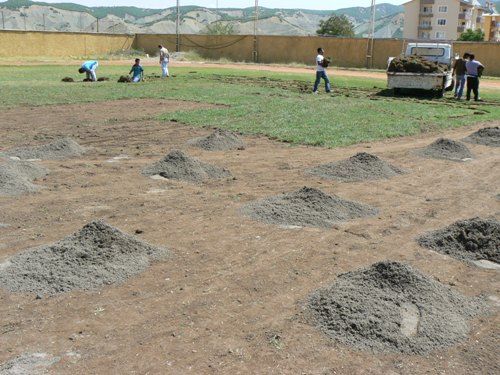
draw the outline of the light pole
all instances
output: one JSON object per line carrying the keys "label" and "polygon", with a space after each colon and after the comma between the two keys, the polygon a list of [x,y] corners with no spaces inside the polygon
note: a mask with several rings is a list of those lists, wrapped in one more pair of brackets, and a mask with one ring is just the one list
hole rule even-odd
{"label": "light pole", "polygon": [[373,67],[373,63],[374,43],[375,21],[376,17],[376,0],[372,0],[371,3],[371,12],[370,29],[370,33],[367,45],[366,62],[366,67],[368,68]]}
{"label": "light pole", "polygon": [[180,20],[180,1],[178,0],[176,2],[176,52],[180,52],[180,36],[179,32]]}
{"label": "light pole", "polygon": [[258,0],[255,0],[254,20],[254,33],[253,54],[253,58],[254,62],[258,62],[258,39],[257,41],[258,28],[257,26],[259,13],[258,4]]}

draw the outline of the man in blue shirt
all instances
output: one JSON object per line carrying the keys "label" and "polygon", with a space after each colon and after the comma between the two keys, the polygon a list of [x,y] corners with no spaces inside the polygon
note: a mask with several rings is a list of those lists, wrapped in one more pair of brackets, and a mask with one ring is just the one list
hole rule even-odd
{"label": "man in blue shirt", "polygon": [[479,78],[482,74],[484,67],[479,61],[475,60],[475,56],[473,54],[469,54],[469,61],[467,61],[465,65],[466,69],[467,79],[467,86],[466,99],[469,101],[471,97],[471,90],[474,94],[474,101],[480,101],[479,94]]}
{"label": "man in blue shirt", "polygon": [[82,73],[86,73],[86,78],[92,81],[97,81],[96,73],[95,72],[98,66],[98,62],[90,60],[91,61],[85,61],[81,66],[78,71],[82,74]]}
{"label": "man in blue shirt", "polygon": [[143,80],[143,75],[144,71],[141,65],[140,64],[140,59],[138,58],[135,59],[135,63],[132,67],[129,73],[130,74],[132,74],[132,82],[138,82]]}

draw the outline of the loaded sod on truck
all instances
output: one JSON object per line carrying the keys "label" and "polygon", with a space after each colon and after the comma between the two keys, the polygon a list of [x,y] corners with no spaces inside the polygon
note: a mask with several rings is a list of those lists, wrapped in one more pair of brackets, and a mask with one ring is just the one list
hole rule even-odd
{"label": "loaded sod on truck", "polygon": [[451,66],[453,53],[451,44],[433,43],[409,43],[403,56],[389,59],[387,71],[388,85],[388,89],[393,89],[395,94],[400,94],[402,89],[416,89],[436,92],[437,96],[442,97],[446,91],[451,91],[454,86]]}

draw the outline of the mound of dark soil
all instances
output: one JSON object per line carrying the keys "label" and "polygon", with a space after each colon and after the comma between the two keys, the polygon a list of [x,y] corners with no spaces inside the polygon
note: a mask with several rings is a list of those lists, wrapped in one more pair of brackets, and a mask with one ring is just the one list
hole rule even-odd
{"label": "mound of dark soil", "polygon": [[392,60],[389,65],[388,70],[390,72],[413,73],[442,73],[447,71],[447,66],[445,65],[436,63],[419,56],[410,56],[408,57],[397,57]]}
{"label": "mound of dark soil", "polygon": [[355,155],[347,159],[331,163],[323,164],[308,170],[308,174],[316,175],[328,179],[336,180],[344,182],[352,182],[368,180],[385,179],[401,174],[406,173],[401,169],[391,165],[374,155],[362,152]]}
{"label": "mound of dark soil", "polygon": [[85,78],[81,81],[86,82],[92,82],[94,81],[90,78]]}
{"label": "mound of dark soil", "polygon": [[461,260],[488,260],[493,262],[500,263],[500,222],[492,219],[483,219],[475,217],[471,219],[458,221],[444,228],[427,233],[417,239],[419,245],[429,248],[438,252],[446,254]]}
{"label": "mound of dark soil", "polygon": [[128,76],[120,76],[117,82],[122,83],[128,83],[132,82],[131,78]]}
{"label": "mound of dark soil", "polygon": [[379,211],[375,208],[355,202],[342,199],[336,196],[330,196],[317,189],[304,187],[297,191],[267,198],[248,204],[242,208],[242,212],[246,215],[254,219],[262,221],[266,223],[290,226],[330,227],[335,223],[359,218],[374,215]]}
{"label": "mound of dark soil", "polygon": [[471,143],[479,144],[494,147],[500,147],[500,127],[487,127],[479,130],[473,133],[464,139],[464,141]]}
{"label": "mound of dark soil", "polygon": [[32,292],[42,294],[52,294],[69,291],[74,289],[85,290],[93,290],[111,284],[123,282],[128,278],[145,270],[152,260],[160,259],[168,255],[168,250],[154,247],[120,231],[100,221],[95,221],[86,225],[79,231],[53,244],[30,249],[15,255],[0,267],[0,286],[11,292]]}
{"label": "mound of dark soil", "polygon": [[99,82],[108,81],[111,80],[107,77],[99,77],[97,80]]}
{"label": "mound of dark soil", "polygon": [[60,81],[65,82],[74,82],[74,79],[70,77],[65,77]]}
{"label": "mound of dark soil", "polygon": [[12,161],[10,160],[5,163],[0,165],[0,195],[9,196],[15,196],[38,191],[40,187],[34,184],[33,181],[48,174],[48,170],[45,168],[29,162],[21,161]]}
{"label": "mound of dark soil", "polygon": [[211,134],[205,137],[196,138],[188,142],[189,144],[202,149],[210,151],[217,151],[236,150],[234,149],[242,150],[245,148],[245,144],[236,133],[231,132],[226,130],[217,129]]}
{"label": "mound of dark soil", "polygon": [[312,294],[307,303],[318,327],[338,342],[361,349],[379,352],[398,352],[412,354],[424,354],[439,348],[449,346],[466,339],[469,331],[468,320],[475,315],[484,312],[486,308],[485,302],[477,298],[466,297],[409,266],[401,263],[385,261],[373,265],[367,268],[339,275],[333,284]]}
{"label": "mound of dark soil", "polygon": [[465,159],[474,158],[467,146],[460,142],[449,139],[439,138],[434,142],[426,147],[416,151],[419,156],[431,158],[451,160],[458,161]]}
{"label": "mound of dark soil", "polygon": [[21,147],[9,150],[5,154],[9,156],[17,157],[21,159],[40,159],[44,160],[49,159],[62,159],[82,155],[85,151],[85,149],[72,139],[68,138],[62,138],[50,143],[42,145]]}
{"label": "mound of dark soil", "polygon": [[179,150],[174,150],[159,161],[147,167],[143,170],[143,174],[147,176],[159,175],[165,178],[181,180],[198,183],[206,180],[227,178],[231,177],[231,173],[226,169],[215,166],[201,161],[186,154]]}

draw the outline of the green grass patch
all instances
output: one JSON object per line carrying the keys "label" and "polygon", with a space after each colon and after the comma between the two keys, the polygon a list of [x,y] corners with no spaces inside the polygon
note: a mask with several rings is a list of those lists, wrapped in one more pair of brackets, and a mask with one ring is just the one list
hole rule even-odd
{"label": "green grass patch", "polygon": [[[385,88],[385,80],[354,77],[331,77],[334,88],[334,96],[325,94],[313,95],[304,90],[311,88],[314,77],[310,74],[299,74],[212,68],[194,68],[186,67],[171,69],[175,77],[169,80],[154,79],[140,84],[116,84],[117,77],[128,72],[129,67],[108,65],[104,63],[98,70],[98,76],[110,76],[111,82],[89,83],[62,83],[61,78],[68,76],[81,80],[82,76],[77,73],[77,66],[44,66],[0,67],[0,107],[13,107],[21,105],[41,105],[101,101],[128,98],[158,98],[196,101],[225,105],[214,109],[175,112],[160,116],[164,120],[173,120],[195,126],[205,126],[225,128],[249,134],[262,134],[285,142],[333,147],[393,137],[418,134],[422,132],[456,127],[500,118],[500,90],[483,90],[482,95],[488,102],[475,104],[445,100],[407,97],[395,98],[379,95]],[[146,75],[159,72],[159,67],[146,67]]]}

